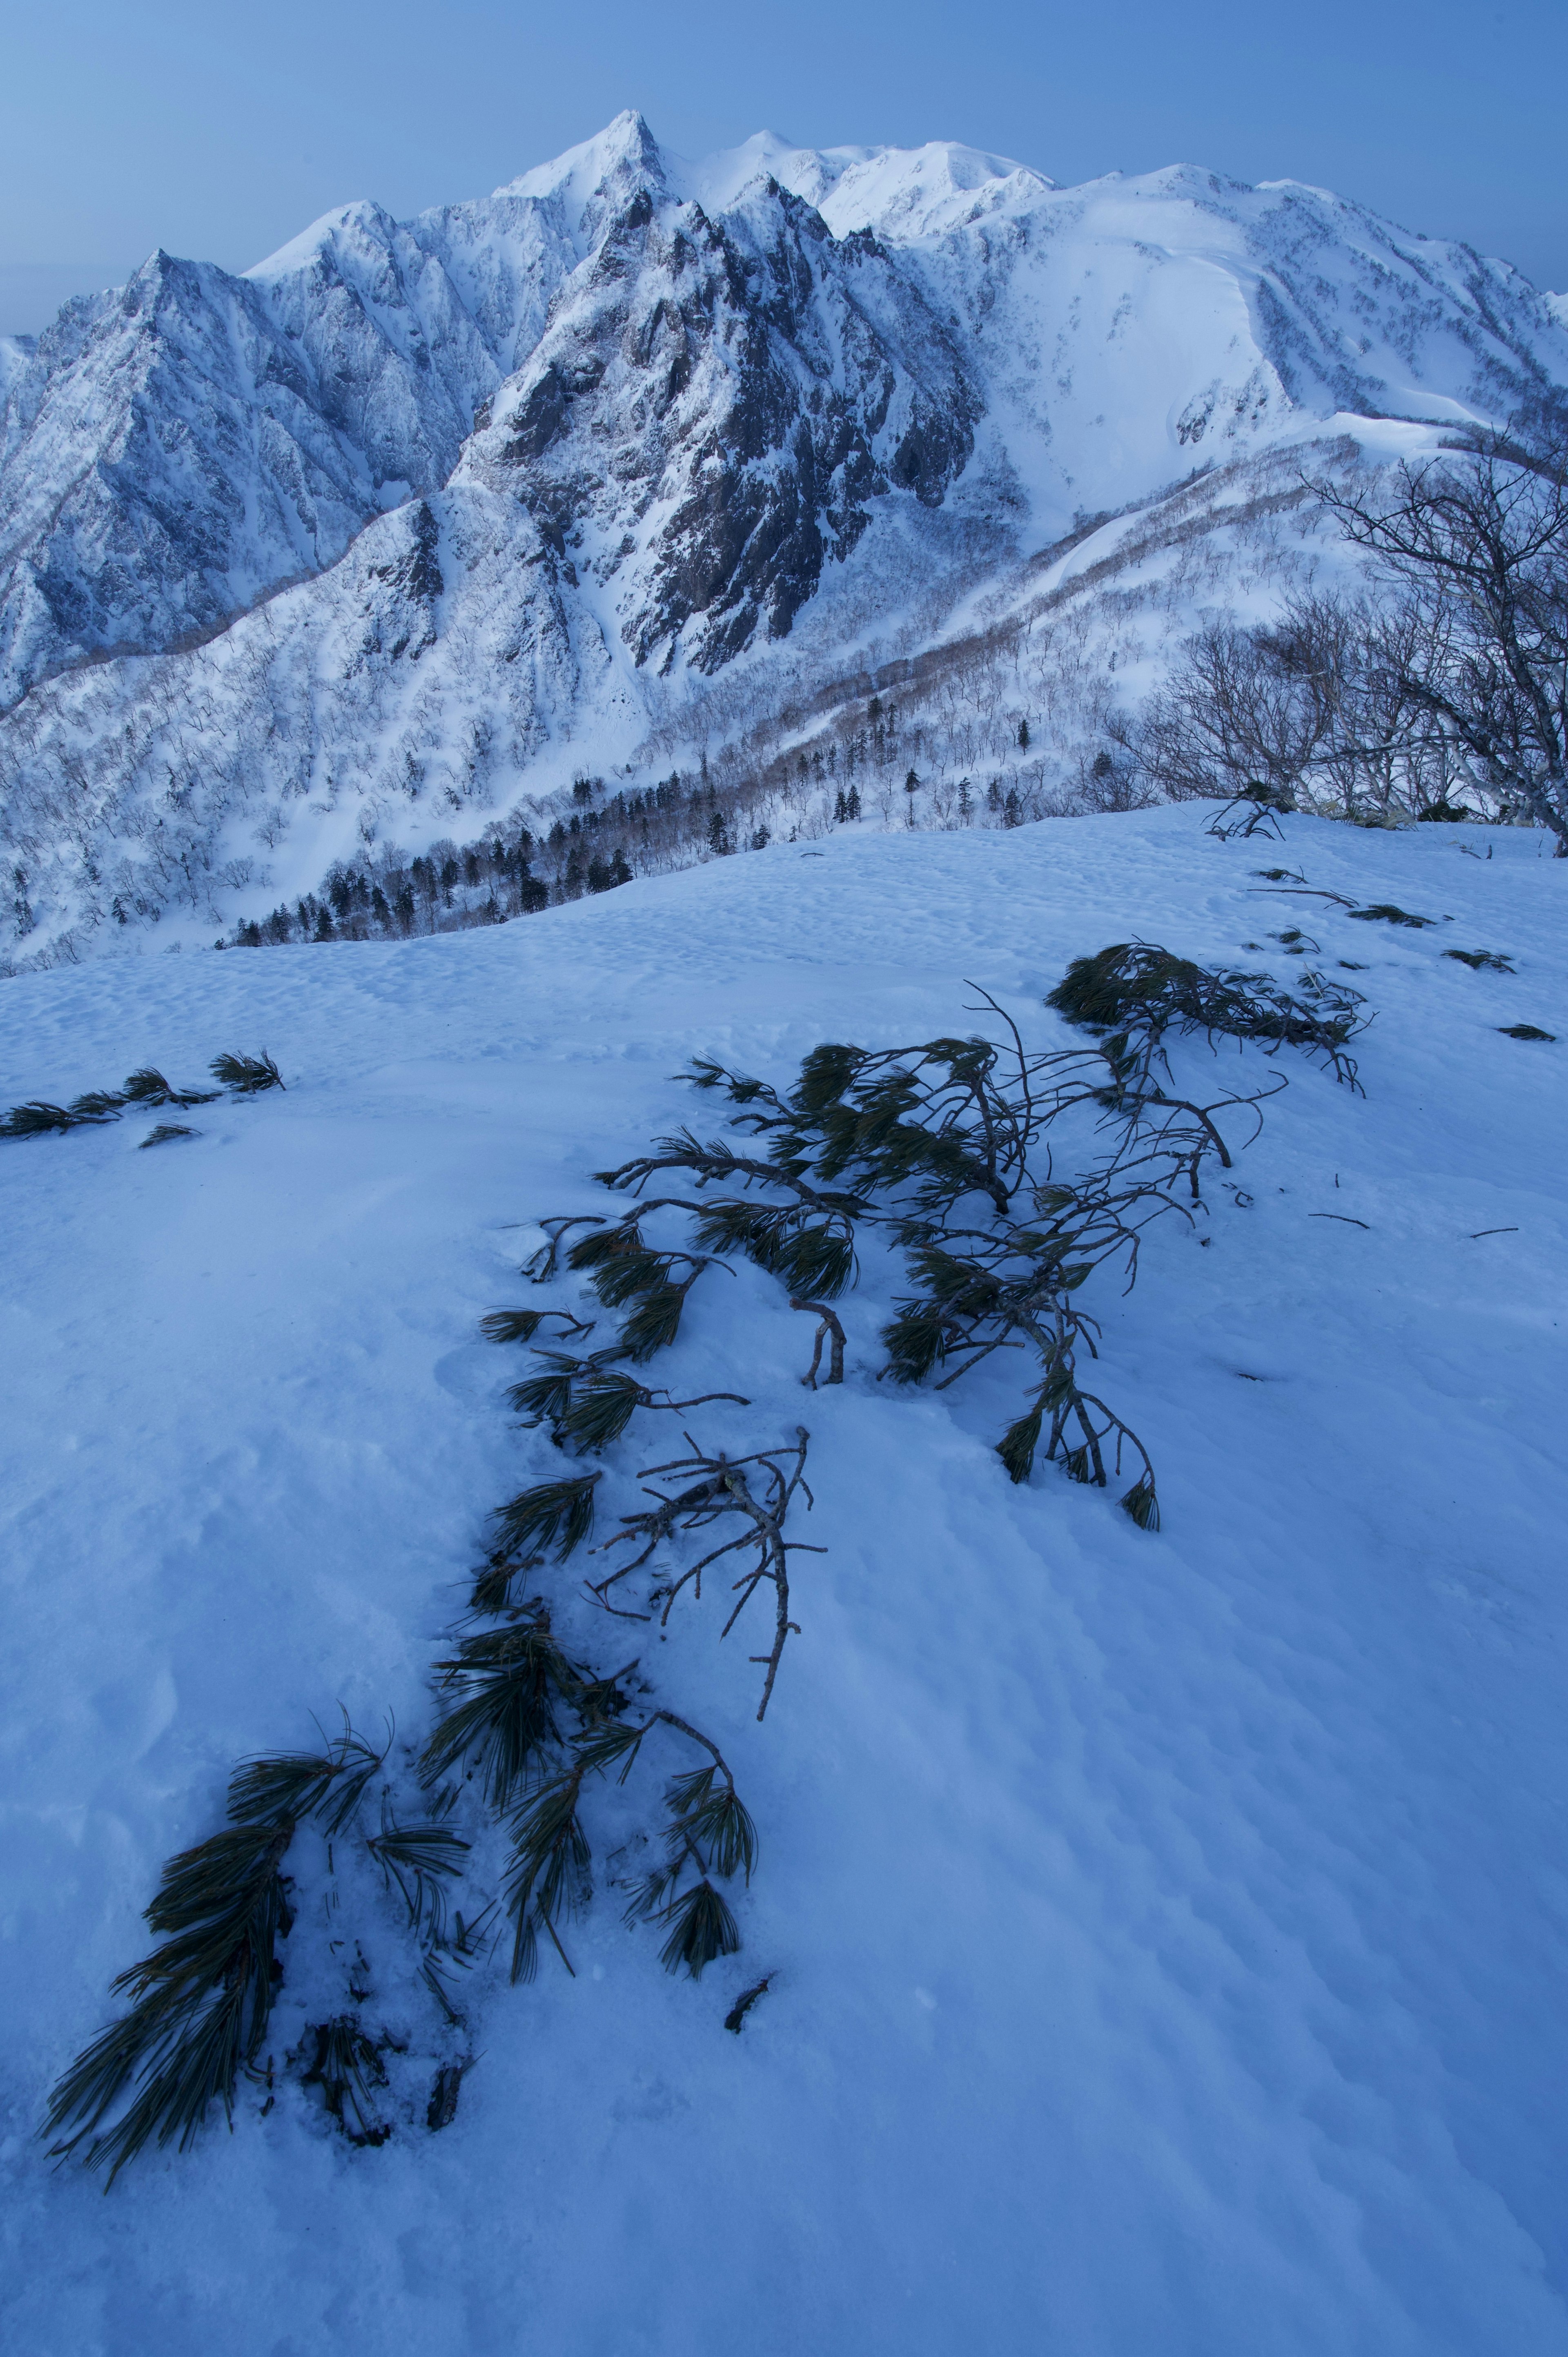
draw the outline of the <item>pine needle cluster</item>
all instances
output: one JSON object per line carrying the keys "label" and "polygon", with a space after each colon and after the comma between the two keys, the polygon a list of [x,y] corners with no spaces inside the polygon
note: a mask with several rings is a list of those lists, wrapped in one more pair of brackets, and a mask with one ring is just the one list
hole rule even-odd
{"label": "pine needle cluster", "polygon": [[[850,1281],[856,1225],[878,1228],[903,1251],[913,1286],[883,1330],[886,1375],[898,1384],[950,1383],[1002,1349],[1024,1347],[1041,1370],[1024,1411],[999,1439],[998,1453],[1015,1482],[1026,1479],[1041,1448],[1074,1479],[1105,1487],[1132,1453],[1135,1477],[1121,1502],[1141,1527],[1158,1527],[1153,1464],[1133,1428],[1079,1379],[1079,1354],[1095,1355],[1099,1328],[1075,1297],[1098,1265],[1119,1257],[1133,1269],[1142,1228],[1172,1203],[1178,1177],[1196,1198],[1199,1166],[1209,1153],[1230,1159],[1212,1114],[1168,1095],[1124,1040],[1112,1047],[1029,1055],[1005,1016],[1006,1039],[946,1038],[877,1052],[839,1043],[811,1051],[787,1096],[706,1062],[693,1068],[696,1086],[723,1091],[736,1106],[735,1125],[767,1142],[767,1160],[749,1162],[755,1182],[817,1193],[816,1223],[839,1248],[835,1278]],[[1081,1109],[1117,1132],[1114,1152],[1087,1180],[1068,1186],[1054,1178],[1046,1137],[1052,1125]],[[683,1152],[701,1181],[724,1173],[718,1151],[695,1146],[688,1133],[660,1156],[608,1175],[613,1184],[639,1185],[651,1166]]]}
{"label": "pine needle cluster", "polygon": [[[510,1978],[530,1981],[536,1973],[540,1937],[545,1937],[571,1973],[562,1930],[586,1907],[592,1893],[592,1841],[585,1819],[585,1785],[611,1773],[624,1785],[653,1730],[665,1727],[708,1754],[709,1765],[674,1779],[665,1789],[665,1862],[656,1892],[647,1884],[628,1913],[655,1917],[671,1927],[662,1961],[698,1978],[707,1963],[740,1944],[733,1916],[714,1884],[741,1872],[748,1882],[757,1854],[756,1831],[718,1749],[684,1719],[659,1707],[636,1717],[625,1684],[636,1663],[609,1677],[596,1673],[562,1648],[545,1603],[533,1598],[513,1608],[501,1605],[499,1625],[468,1633],[436,1668],[445,1706],[420,1759],[420,1777],[430,1787],[456,1770],[478,1781],[487,1805],[505,1828],[508,1848],[501,1899],[512,1927]],[[525,1544],[569,1555],[591,1532],[592,1476],[586,1483],[542,1485],[555,1494],[513,1501],[512,1523],[526,1531]]]}
{"label": "pine needle cluster", "polygon": [[[328,1911],[338,1905],[333,1846],[360,1846],[401,1905],[421,1957],[421,1976],[450,2025],[463,2026],[447,1988],[453,1972],[469,1969],[482,1950],[473,1923],[448,1921],[448,1889],[464,1871],[471,1845],[444,1820],[457,1793],[440,1794],[429,1817],[398,1820],[383,1783],[379,1829],[367,1833],[362,1819],[369,1791],[387,1760],[345,1725],[342,1735],[319,1752],[266,1755],[242,1762],[230,1781],[226,1829],[169,1862],[146,1919],[165,1943],[113,1985],[134,2004],[81,2055],[52,2093],[45,2131],[57,2159],[74,2154],[108,2171],[107,2184],[148,2144],[188,2149],[215,2102],[231,2121],[241,2080],[261,2080],[256,2064],[285,1973],[278,1951],[297,1920],[285,1863],[299,1828],[312,1824],[326,1839]],[[357,2016],[338,2015],[307,2027],[302,2047],[290,2057],[304,2086],[320,2088],[328,2119],[355,2145],[380,2145],[393,2132],[376,2104],[387,2083],[386,2054],[406,2050],[387,2032],[373,2038]],[[456,2081],[442,2102],[448,2120],[456,2105]],[[368,1993],[349,1975],[349,1995],[358,2003]]]}
{"label": "pine needle cluster", "polygon": [[293,1922],[281,1865],[301,1822],[313,1819],[329,1835],[342,1833],[381,1764],[381,1758],[348,1730],[322,1753],[265,1756],[242,1763],[230,1782],[227,1829],[170,1860],[145,1920],[164,1939],[149,1956],[117,1977],[113,1992],[133,1998],[131,2009],[100,2034],[67,2072],[51,2094],[47,2124],[57,2158],[81,2149],[89,2167],[107,2167],[109,2183],[149,2141],[188,2148],[215,2101],[231,2121],[238,2078],[256,2062],[282,1973],[275,1948]]}
{"label": "pine needle cluster", "polygon": [[[748,1882],[757,1857],[756,1831],[718,1749],[688,1721],[660,1706],[636,1711],[628,1685],[637,1663],[606,1677],[563,1646],[548,1603],[524,1590],[547,1563],[564,1564],[593,1541],[605,1471],[600,1468],[538,1481],[493,1511],[491,1547],[469,1597],[472,1613],[494,1624],[461,1633],[435,1671],[443,1706],[420,1763],[427,1784],[457,1771],[476,1781],[509,1843],[501,1898],[512,1928],[511,1978],[532,1980],[543,1939],[572,1972],[564,1933],[593,1895],[593,1844],[585,1797],[607,1774],[624,1785],[651,1732],[663,1727],[707,1753],[708,1764],[666,1785],[663,1865],[639,1884],[627,1915],[661,1924],[665,1967],[699,1977],[708,1963],[740,1945],[735,1915],[718,1886],[740,1872]],[[617,1341],[583,1356],[554,1346],[589,1325],[565,1310],[499,1309],[482,1321],[487,1340],[534,1345],[533,1371],[508,1390],[509,1405],[571,1458],[600,1454],[620,1439],[638,1413],[684,1411],[715,1399],[748,1405],[736,1393],[675,1399],[632,1372],[676,1340],[688,1292],[714,1256],[657,1246],[642,1232],[651,1204],[614,1222],[593,1214],[542,1222],[546,1241],[522,1272],[538,1284],[568,1271],[584,1276],[602,1305],[621,1314]],[[617,1539],[641,1538],[642,1553],[589,1590],[613,1612],[608,1592],[668,1539],[732,1512],[744,1517],[753,1557],[732,1620],[765,1579],[779,1598],[763,1707],[788,1634],[788,1550],[781,1527],[804,1463],[805,1435],[800,1435],[794,1480],[768,1453],[735,1460],[703,1454],[648,1471],[688,1475],[676,1493],[650,1489],[654,1509],[622,1516]],[[665,1587],[665,1613],[684,1585],[696,1586],[710,1556]],[[563,1328],[547,1347],[538,1337],[547,1318]]]}
{"label": "pine needle cluster", "polygon": [[[621,1438],[639,1411],[683,1412],[718,1400],[746,1407],[746,1396],[724,1391],[675,1399],[628,1372],[675,1342],[688,1293],[706,1268],[730,1265],[711,1248],[690,1252],[651,1243],[643,1231],[655,1213],[675,1208],[692,1216],[698,1245],[738,1248],[777,1275],[809,1275],[824,1293],[841,1291],[854,1270],[852,1199],[826,1196],[796,1176],[782,1205],[741,1198],[660,1197],[644,1200],[616,1222],[590,1214],[543,1222],[547,1241],[523,1272],[541,1283],[564,1270],[584,1275],[603,1306],[622,1312],[617,1340],[584,1358],[535,1345],[535,1371],[508,1390],[509,1404],[530,1424],[546,1426],[556,1447],[574,1455],[598,1454]],[[675,1476],[676,1489],[645,1488],[654,1505],[621,1517],[622,1530],[607,1545],[639,1538],[642,1551],[588,1589],[598,1602],[619,1614],[610,1592],[667,1544],[737,1519],[741,1527],[658,1588],[650,1599],[663,1621],[686,1588],[700,1598],[702,1574],[712,1562],[736,1553],[744,1558],[725,1635],[760,1587],[772,1588],[776,1607],[773,1641],[759,1662],[766,1672],[757,1718],[765,1717],[788,1636],[797,1629],[789,1610],[789,1556],[804,1544],[785,1537],[784,1523],[798,1492],[811,1502],[803,1477],[809,1437],[801,1426],[794,1446],[736,1455],[705,1450],[687,1433],[688,1456],[646,1469],[637,1479]],[[497,1543],[470,1598],[478,1610],[502,1609],[518,1569],[534,1567],[552,1553],[562,1561],[592,1534],[598,1472],[539,1484],[496,1512]],[[682,1133],[651,1156],[599,1177],[608,1186],[638,1185],[666,1167],[746,1180],[772,1176],[772,1167]],[[811,1379],[813,1384],[826,1330],[835,1334],[831,1380],[842,1381],[843,1331],[827,1301],[812,1301],[821,1321]],[[482,1329],[491,1340],[532,1339],[528,1312],[501,1310],[488,1317]],[[748,1103],[761,1084],[743,1083]]]}
{"label": "pine needle cluster", "polygon": [[[283,1862],[302,1824],[317,1825],[329,1845],[349,1834],[374,1864],[419,1948],[422,1978],[451,2027],[463,2027],[451,1979],[487,1953],[497,1910],[510,1920],[512,1979],[532,1978],[542,1936],[572,1969],[561,1932],[591,1895],[592,1846],[584,1813],[585,1786],[609,1774],[622,1784],[656,1731],[706,1755],[664,1787],[661,1865],[638,1881],[627,1915],[661,1927],[665,1967],[693,1976],[739,1945],[738,1927],[721,1886],[755,1867],[757,1835],[718,1747],[678,1714],[634,1703],[627,1683],[637,1663],[607,1677],[562,1647],[544,1601],[514,1591],[550,1557],[563,1562],[592,1536],[598,1470],[536,1484],[495,1511],[495,1544],[471,1599],[473,1615],[435,1666],[439,1714],[416,1763],[429,1813],[400,1817],[383,1787],[380,1827],[368,1833],[358,1820],[370,1785],[385,1761],[350,1731],[322,1751],[245,1761],[231,1780],[228,1828],[170,1863],[147,1920],[166,1942],[113,1986],[134,2001],[76,2061],[52,2093],[47,2128],[57,2158],[76,2153],[113,2178],[148,2142],[188,2148],[215,2101],[231,2119],[241,2078],[254,2072],[283,1972],[277,1951],[295,1921]],[[686,1290],[709,1259],[646,1246],[633,1222],[553,1223],[552,1233],[587,1225],[575,1248],[597,1291],[626,1312],[620,1346],[583,1358],[541,1348],[541,1373],[515,1390],[513,1403],[574,1456],[603,1450],[636,1412],[700,1405],[657,1393],[628,1371],[673,1339]],[[358,2015],[336,2014],[311,2025],[291,2061],[338,2130],[357,2146],[380,2145],[393,2132],[380,2107],[392,2040],[371,2035]],[[699,1461],[716,1495],[704,1514],[689,1494],[668,1501],[692,1528],[727,1510],[746,1515],[759,1554],[741,1599],[769,1580],[781,1599],[768,1689],[789,1623],[782,1521],[805,1458],[801,1434],[796,1472],[769,1481],[769,1458]],[[473,1846],[448,1820],[469,1782],[506,1836],[500,1892],[467,1921],[448,1902]],[[498,1342],[532,1341],[548,1325],[558,1342],[587,1329],[567,1310],[494,1312],[484,1330]],[[426,2109],[432,2129],[450,2123],[469,2056],[441,2063]],[[247,1094],[280,1083],[268,1059],[228,1059],[222,1078]],[[133,1102],[182,1102],[156,1075],[142,1074]]]}

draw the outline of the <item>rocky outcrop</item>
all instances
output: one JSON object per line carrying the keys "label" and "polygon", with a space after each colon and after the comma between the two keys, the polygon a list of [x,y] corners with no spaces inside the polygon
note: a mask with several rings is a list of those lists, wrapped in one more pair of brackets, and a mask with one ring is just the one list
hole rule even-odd
{"label": "rocky outcrop", "polygon": [[873,501],[903,493],[935,507],[969,458],[981,404],[948,328],[873,237],[835,242],[813,210],[768,178],[716,221],[696,203],[661,203],[644,187],[607,225],[601,246],[564,289],[547,331],[466,452],[459,476],[510,491],[546,534],[564,565],[611,587],[622,636],[637,660],[712,673],[761,635],[780,638],[818,587],[824,565],[847,557],[866,527]]}

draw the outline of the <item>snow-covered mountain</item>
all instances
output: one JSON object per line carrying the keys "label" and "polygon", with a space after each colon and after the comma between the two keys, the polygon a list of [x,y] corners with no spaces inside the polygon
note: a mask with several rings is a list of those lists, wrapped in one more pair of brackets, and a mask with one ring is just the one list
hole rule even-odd
{"label": "snow-covered mountain", "polygon": [[1560,307],[1502,263],[1400,231],[1349,203],[1287,182],[1250,188],[1189,167],[1062,190],[1034,171],[964,148],[798,150],[768,134],[695,167],[663,154],[639,115],[624,114],[598,137],[486,199],[397,222],[371,203],[343,208],[243,277],[156,254],[123,290],[70,303],[35,349],[6,348],[0,390],[0,831],[16,878],[12,964],[138,944],[159,918],[195,938],[379,834],[463,833],[590,768],[637,773],[653,744],[711,739],[721,674],[749,714],[810,700],[833,666],[931,645],[974,605],[1028,586],[1028,558],[1089,516],[1155,501],[1197,469],[1242,467],[1305,436],[1376,418],[1440,423],[1498,415],[1568,384],[1568,332]]}

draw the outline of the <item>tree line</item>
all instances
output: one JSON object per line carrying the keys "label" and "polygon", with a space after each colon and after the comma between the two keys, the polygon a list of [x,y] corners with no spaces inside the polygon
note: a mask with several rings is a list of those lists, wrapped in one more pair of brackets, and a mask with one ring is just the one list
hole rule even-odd
{"label": "tree line", "polygon": [[[503,921],[708,858],[822,837],[835,828],[1011,827],[1040,817],[1191,799],[1241,800],[1375,824],[1433,818],[1541,824],[1568,856],[1568,427],[1547,412],[1502,432],[1456,435],[1436,455],[1382,469],[1354,462],[1256,501],[1256,507],[1316,505],[1352,559],[1348,587],[1297,579],[1265,623],[1215,620],[1187,641],[1156,691],[1131,711],[1115,701],[1114,682],[1066,602],[1032,668],[1018,633],[939,649],[901,668],[900,694],[848,694],[812,728],[733,738],[647,785],[580,775],[554,814],[492,822],[477,843],[437,842],[414,857],[386,847],[330,869],[318,890],[234,929],[236,945],[396,938]],[[1165,599],[1191,592],[1199,558],[1183,548]]]}

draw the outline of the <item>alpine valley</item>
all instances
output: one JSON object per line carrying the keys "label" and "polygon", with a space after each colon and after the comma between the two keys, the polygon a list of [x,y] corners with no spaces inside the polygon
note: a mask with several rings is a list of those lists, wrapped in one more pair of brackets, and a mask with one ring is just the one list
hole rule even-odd
{"label": "alpine valley", "polygon": [[[156,253],[124,287],[69,303],[41,339],[0,342],[0,844],[10,880],[0,971],[209,942],[360,865],[442,845],[453,922],[498,912],[478,850],[606,804],[643,812],[648,866],[822,828],[843,802],[841,756],[860,746],[868,818],[916,823],[898,789],[916,761],[935,790],[918,823],[1024,792],[1029,813],[1072,807],[1105,716],[1144,690],[1197,616],[1255,611],[1337,558],[1313,522],[1303,466],[1430,447],[1444,426],[1498,421],[1568,390],[1568,307],[1501,262],[1404,231],[1334,196],[1287,181],[1250,188],[1188,166],[1061,189],[1035,171],[965,148],[800,150],[768,134],[693,167],[660,150],[639,115],[624,113],[597,137],[484,199],[397,221],[370,201],[345,206],[243,276]],[[713,803],[707,835],[647,832],[666,786]]]}

